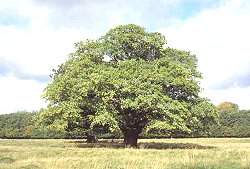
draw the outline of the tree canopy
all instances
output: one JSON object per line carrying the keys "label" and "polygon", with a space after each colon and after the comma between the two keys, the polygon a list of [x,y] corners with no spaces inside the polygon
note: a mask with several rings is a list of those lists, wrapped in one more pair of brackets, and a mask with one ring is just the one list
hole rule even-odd
{"label": "tree canopy", "polygon": [[236,104],[231,102],[225,101],[227,102],[223,102],[221,103],[217,106],[220,111],[226,113],[235,112],[239,112],[239,106]]}
{"label": "tree canopy", "polygon": [[197,69],[197,58],[189,52],[179,50],[166,47],[166,41],[164,36],[159,33],[149,33],[143,28],[136,25],[130,24],[119,26],[110,30],[103,36],[96,40],[88,40],[75,43],[76,51],[70,55],[67,61],[54,70],[51,76],[53,80],[45,89],[43,97],[49,101],[48,108],[40,113],[41,123],[59,130],[81,130],[87,133],[93,132],[97,129],[103,128],[113,132],[122,132],[124,136],[124,143],[126,147],[136,147],[138,136],[142,131],[151,132],[171,133],[180,132],[191,133],[199,129],[205,130],[204,126],[215,121],[217,117],[217,112],[214,106],[207,100],[198,96],[201,90],[199,82],[201,74]]}
{"label": "tree canopy", "polygon": [[219,119],[219,123],[215,124],[210,127],[210,132],[212,137],[249,137],[250,135],[250,110],[240,110],[238,105],[234,103],[230,102],[225,102],[221,103],[216,107],[218,107],[220,116]]}
{"label": "tree canopy", "polygon": [[36,113],[37,112],[31,112],[22,111],[18,112],[9,114],[0,114],[0,138],[21,138],[28,137],[33,134],[34,126],[33,124]]}

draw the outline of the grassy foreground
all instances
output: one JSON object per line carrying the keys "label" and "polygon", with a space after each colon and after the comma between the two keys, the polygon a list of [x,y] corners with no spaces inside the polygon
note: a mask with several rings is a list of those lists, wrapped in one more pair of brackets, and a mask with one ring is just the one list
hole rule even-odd
{"label": "grassy foreground", "polygon": [[139,149],[124,149],[119,140],[112,143],[110,143],[106,140],[101,140],[101,142],[97,144],[87,144],[79,140],[12,140],[0,139],[0,169],[13,169],[17,168],[28,169],[36,168],[59,169],[84,168],[95,169],[99,168],[130,169],[140,168],[143,169],[157,169],[166,168],[175,169],[179,168],[198,169],[206,168],[211,169],[235,169],[239,168],[246,169],[250,169],[250,138],[228,138],[224,139],[212,138],[201,138],[197,139],[160,139],[140,140]]}

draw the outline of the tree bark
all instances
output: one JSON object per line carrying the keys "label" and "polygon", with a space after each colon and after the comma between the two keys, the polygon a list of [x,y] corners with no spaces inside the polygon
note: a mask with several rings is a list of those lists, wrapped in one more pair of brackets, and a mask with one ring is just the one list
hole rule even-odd
{"label": "tree bark", "polygon": [[137,148],[138,134],[139,136],[138,132],[132,130],[128,130],[124,132],[124,147],[127,148]]}
{"label": "tree bark", "polygon": [[96,143],[98,140],[96,136],[94,135],[87,134],[87,138],[86,142],[89,143]]}

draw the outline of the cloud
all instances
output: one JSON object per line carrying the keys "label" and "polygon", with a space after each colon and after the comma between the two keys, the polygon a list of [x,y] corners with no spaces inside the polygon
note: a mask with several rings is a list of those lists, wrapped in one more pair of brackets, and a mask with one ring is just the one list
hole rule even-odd
{"label": "cloud", "polygon": [[[44,0],[34,1],[26,1],[22,2],[18,1],[3,0],[0,7],[1,17],[5,18],[0,25],[0,54],[2,58],[9,62],[17,63],[22,71],[30,74],[42,76],[50,74],[52,69],[57,67],[57,65],[65,61],[69,53],[73,51],[75,42],[88,38],[96,38],[103,34],[110,28],[120,24],[135,23],[151,29],[161,24],[166,24],[165,22],[176,14],[173,9],[179,7],[182,1],[178,0],[160,0],[156,3],[148,0],[138,1],[116,1],[112,0],[98,1],[97,0],[87,1],[74,0],[69,2],[65,0],[48,1]],[[193,1],[185,1],[193,4],[197,3],[201,7],[204,1],[191,0]],[[195,11],[199,8],[195,8]]]}
{"label": "cloud", "polygon": [[226,101],[230,101],[230,102],[238,104],[240,107],[240,109],[244,109],[249,110],[249,101],[250,91],[250,87],[238,88],[240,87],[232,87],[234,88],[216,90],[205,90],[202,94],[202,96],[209,97],[207,98],[212,98],[213,102],[215,105],[219,105],[221,103]]}
{"label": "cloud", "polygon": [[50,81],[50,77],[47,75],[38,75],[32,74],[28,72],[24,72],[22,68],[17,64],[13,63],[11,63],[1,58],[0,59],[0,77],[10,76],[11,75],[17,78],[17,79],[24,80],[33,80],[42,83],[48,83]]}
{"label": "cloud", "polygon": [[[249,65],[250,61],[249,41],[250,37],[250,23],[247,21],[250,20],[250,2],[246,0],[232,0],[228,1],[221,1],[221,3],[218,7],[201,11],[193,17],[183,21],[177,19],[175,24],[166,28],[159,29],[159,31],[166,35],[169,46],[190,51],[198,57],[199,61],[199,69],[203,74],[202,86],[204,89],[205,96],[209,96],[209,98],[216,102],[216,100],[225,101],[231,98],[238,98],[235,101],[242,107],[246,108],[246,107],[250,108],[250,105],[245,102],[245,99],[250,100],[250,95],[243,94],[244,88],[248,94],[249,79],[248,76],[250,73]],[[238,91],[242,94],[242,98],[234,91]],[[225,94],[227,90],[229,93]]]}
{"label": "cloud", "polygon": [[[0,25],[0,103],[0,113],[9,113],[18,110],[37,110],[46,104],[40,97],[45,86],[50,81],[49,76],[52,72],[52,69],[56,67],[67,59],[69,53],[74,52],[74,43],[78,41],[96,35],[91,30],[66,28],[52,29],[48,26],[48,14],[46,13],[49,9],[42,7],[36,6],[28,1],[1,1],[0,12],[1,21]],[[13,12],[11,18],[9,14],[3,15],[8,10]],[[18,20],[21,18],[26,18],[25,23],[21,20]],[[2,21],[4,15],[6,21]],[[13,18],[12,21],[8,19]]]}
{"label": "cloud", "polygon": [[52,1],[44,0],[46,1],[40,0],[42,1],[35,1],[35,4],[41,6],[49,8],[50,16],[48,20],[50,25],[54,27],[84,28],[89,29],[100,32],[105,32],[109,29],[120,24],[124,24],[131,23],[138,24],[152,30],[158,27],[163,24],[170,24],[173,17],[185,19],[191,15],[202,9],[212,7],[218,1],[216,0],[207,1],[203,0],[160,0],[156,1],[146,0],[121,0],[117,1],[113,0],[108,0],[98,1],[100,0],[85,1],[75,0],[71,1],[61,0]]}
{"label": "cloud", "polygon": [[15,112],[21,110],[30,110],[28,111],[35,110],[39,110],[37,109],[43,107],[47,104],[45,104],[45,100],[42,100],[40,96],[42,95],[43,91],[43,90],[46,85],[45,83],[39,83],[35,81],[31,80],[20,80],[13,76],[9,76],[7,77],[0,77],[0,86],[1,84],[0,91],[1,95],[0,100],[1,105],[0,108],[0,114],[2,113],[6,113]]}
{"label": "cloud", "polygon": [[232,88],[245,88],[250,87],[250,71],[247,71],[241,74],[237,74],[228,79],[226,79],[226,80],[222,82],[216,83],[215,84],[212,88],[216,90],[224,90]]}
{"label": "cloud", "polygon": [[[38,4],[49,9],[51,17],[48,18],[49,25],[55,28],[65,27],[68,28],[79,28],[91,29],[94,31],[103,33],[112,27],[116,26],[120,24],[131,23],[142,24],[146,22],[151,17],[150,13],[144,10],[148,8],[149,2],[147,1],[118,1],[108,0],[100,1],[96,0],[88,1],[79,1],[75,0],[75,1],[58,1],[37,1],[36,4]],[[161,15],[165,15],[169,8],[165,8]],[[160,4],[158,3],[150,3],[154,9],[155,4]],[[158,12],[156,9],[156,15]]]}
{"label": "cloud", "polygon": [[1,58],[0,59],[0,76],[5,76],[6,75],[10,72],[12,68],[9,63],[8,63],[4,60]]}

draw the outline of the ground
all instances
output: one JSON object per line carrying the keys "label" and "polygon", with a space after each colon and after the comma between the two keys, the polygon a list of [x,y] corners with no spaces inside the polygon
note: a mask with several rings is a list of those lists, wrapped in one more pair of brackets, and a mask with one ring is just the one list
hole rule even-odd
{"label": "ground", "polygon": [[205,168],[214,169],[235,169],[239,168],[246,169],[250,169],[250,138],[200,138],[196,139],[143,139],[139,140],[139,149],[126,149],[122,148],[121,140],[114,140],[114,143],[109,140],[102,140],[98,143],[92,144],[87,144],[82,140],[62,140],[64,139],[54,140],[51,139],[47,140],[16,140],[0,139],[0,169],[13,169],[18,168],[27,169],[36,168],[59,169],[84,168],[95,169],[99,168],[130,169],[159,169],[163,168],[180,169],[184,168],[191,169],[201,169]]}

